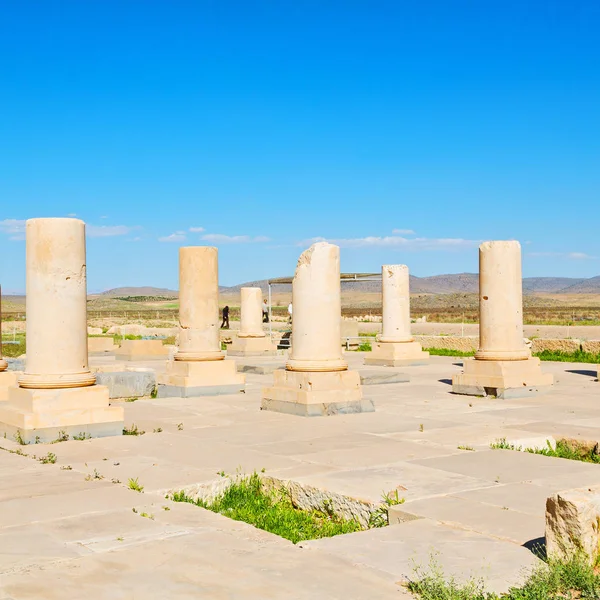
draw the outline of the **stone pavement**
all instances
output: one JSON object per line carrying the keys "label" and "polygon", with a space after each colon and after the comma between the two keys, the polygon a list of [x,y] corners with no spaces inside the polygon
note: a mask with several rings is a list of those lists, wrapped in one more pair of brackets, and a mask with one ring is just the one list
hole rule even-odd
{"label": "stone pavement", "polygon": [[[126,424],[147,431],[144,435],[24,446],[0,438],[0,492],[0,599],[237,598],[369,598],[410,598],[401,583],[413,575],[415,565],[427,566],[432,557],[450,574],[483,576],[489,588],[500,591],[521,580],[525,571],[538,561],[529,549],[543,541],[545,499],[556,490],[600,483],[600,466],[511,451],[489,449],[490,442],[503,437],[514,443],[541,443],[553,436],[600,439],[600,387],[588,365],[543,362],[542,368],[555,374],[556,386],[543,396],[518,400],[501,400],[451,395],[450,379],[461,367],[456,358],[432,357],[430,365],[389,370],[409,377],[411,382],[372,384],[364,387],[364,394],[374,400],[377,412],[324,418],[303,418],[259,410],[261,388],[271,382],[272,375],[247,372],[247,393],[220,397],[147,399],[124,403]],[[168,491],[210,489],[223,483],[221,473],[262,471],[270,476],[368,502],[379,503],[383,494],[396,491],[407,502],[393,508],[414,518],[393,526],[296,544],[193,506],[174,503],[163,498]],[[56,464],[46,464],[9,452],[18,450],[39,457],[51,452],[57,455]],[[368,376],[360,353],[347,353],[351,366]],[[136,478],[144,487],[143,494],[127,489],[128,478]],[[256,364],[281,363],[281,358],[257,359]],[[138,366],[163,367],[149,362]]]}

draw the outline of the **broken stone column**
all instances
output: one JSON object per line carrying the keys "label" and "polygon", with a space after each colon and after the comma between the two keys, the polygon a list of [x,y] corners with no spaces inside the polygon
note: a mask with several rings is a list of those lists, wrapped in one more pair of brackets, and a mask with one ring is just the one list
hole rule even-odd
{"label": "broken stone column", "polygon": [[179,348],[172,361],[168,361],[166,374],[158,375],[158,397],[188,397],[236,393],[244,390],[244,376],[237,373],[235,362],[230,360],[224,360],[225,356],[221,350],[219,320],[218,291],[218,251],[216,247],[180,247],[179,256],[180,307],[179,312]]}
{"label": "broken stone column", "polygon": [[423,351],[421,345],[413,339],[411,332],[410,313],[409,272],[407,265],[383,265],[382,270],[382,334],[378,337],[371,353],[365,357],[365,364],[383,366],[402,366],[427,364],[429,357],[429,353]]}
{"label": "broken stone column", "polygon": [[375,410],[372,401],[363,398],[359,373],[354,371],[349,371],[340,346],[340,326],[341,304],[339,248],[329,243],[318,242],[300,255],[292,286],[293,321],[292,326],[292,351],[285,368],[274,371],[274,386],[263,389],[262,409],[306,416],[321,416],[343,413],[369,412]]}
{"label": "broken stone column", "polygon": [[453,377],[453,393],[472,395],[490,395],[504,398],[524,396],[534,394],[553,383],[553,375],[542,373],[539,358],[532,358],[530,349],[525,345],[523,337],[521,255],[521,247],[518,241],[491,241],[482,243],[479,249],[479,301],[480,309],[479,348],[474,358],[464,360],[464,372]]}
{"label": "broken stone column", "polygon": [[93,437],[123,434],[123,408],[109,406],[109,396],[107,387],[95,385],[95,377],[88,367],[85,226],[82,220],[68,218],[42,218],[28,220],[26,224],[26,277],[27,347],[25,370],[18,379],[18,387],[9,388],[8,399],[0,408],[0,431],[14,435],[17,431],[26,444],[34,440],[53,441],[61,431],[68,435],[84,433]]}
{"label": "broken stone column", "polygon": [[241,311],[240,330],[234,338],[226,354],[233,356],[271,356],[276,355],[276,348],[269,337],[267,337],[263,329],[262,320],[263,301],[262,300],[262,290],[257,287],[241,287]]}
{"label": "broken stone column", "polygon": [[579,556],[593,565],[597,563],[600,553],[600,529],[597,525],[600,521],[600,486],[595,486],[559,492],[548,498],[546,504],[546,549],[548,557],[555,560],[568,561],[575,556]]}

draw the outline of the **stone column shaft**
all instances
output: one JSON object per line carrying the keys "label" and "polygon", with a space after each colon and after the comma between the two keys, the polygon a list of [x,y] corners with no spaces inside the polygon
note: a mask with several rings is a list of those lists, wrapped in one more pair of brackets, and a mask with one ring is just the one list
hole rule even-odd
{"label": "stone column shaft", "polygon": [[241,320],[239,333],[239,337],[265,337],[265,333],[262,326],[262,289],[255,287],[241,287]]}
{"label": "stone column shaft", "polygon": [[323,242],[318,242],[300,255],[292,286],[293,321],[292,326],[292,345],[291,356],[285,368],[292,371],[339,371],[347,369],[347,363],[343,360],[340,341],[341,329],[341,300],[339,247]]}
{"label": "stone column shaft", "polygon": [[179,253],[179,350],[173,359],[181,361],[223,360],[224,356],[220,343],[218,296],[218,248],[197,246],[198,247],[181,247]]}
{"label": "stone column shaft", "polygon": [[95,377],[91,374],[88,366],[85,225],[82,220],[67,218],[40,218],[28,220],[26,224],[26,282],[27,346],[25,371],[19,379],[19,386],[26,388],[63,388],[89,386],[95,383]]}
{"label": "stone column shaft", "polygon": [[474,357],[478,360],[526,360],[532,355],[524,344],[523,335],[522,291],[521,248],[518,241],[491,241],[482,243],[479,250],[480,327],[479,325],[480,339],[479,349]]}
{"label": "stone column shaft", "polygon": [[411,334],[410,315],[409,271],[406,265],[383,265],[382,270],[382,335],[378,337],[380,342],[410,342],[414,339]]}

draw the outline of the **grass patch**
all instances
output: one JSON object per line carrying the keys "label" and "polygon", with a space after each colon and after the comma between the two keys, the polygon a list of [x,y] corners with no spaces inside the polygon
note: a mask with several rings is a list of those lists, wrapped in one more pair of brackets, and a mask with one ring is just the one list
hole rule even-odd
{"label": "grass patch", "polygon": [[600,598],[600,576],[595,571],[594,567],[589,565],[582,558],[574,557],[569,562],[550,561],[534,569],[522,587],[510,588],[508,592],[500,596],[485,590],[484,581],[472,579],[464,583],[457,582],[454,578],[446,578],[438,565],[433,561],[427,573],[417,570],[416,579],[408,583],[408,589],[424,600],[552,600],[595,599]]}
{"label": "grass patch", "polygon": [[523,448],[507,442],[503,437],[489,445],[491,449],[502,449],[520,451],[552,457],[591,463],[600,464],[600,455],[597,443],[584,443],[566,440],[558,440],[554,449],[548,441],[546,448]]}
{"label": "grass patch", "polygon": [[367,352],[372,351],[372,346],[370,342],[364,342],[358,345],[357,351],[362,352]]}
{"label": "grass patch", "polygon": [[146,431],[142,430],[139,430],[136,424],[132,424],[129,428],[124,428],[122,433],[125,435],[137,436],[144,435]]}
{"label": "grass patch", "polygon": [[2,356],[12,358],[16,358],[26,353],[26,339],[25,334],[20,334],[2,336]]}
{"label": "grass patch", "polygon": [[143,492],[144,486],[139,483],[138,478],[132,479],[134,478],[130,478],[128,481],[128,488],[134,491],[141,493]]}
{"label": "grass patch", "polygon": [[474,356],[475,352],[473,351],[462,351],[450,349],[442,348],[427,348],[423,350],[429,351],[430,355],[437,356],[465,357]]}
{"label": "grass patch", "polygon": [[600,355],[579,350],[571,353],[560,351],[553,351],[545,350],[539,353],[534,353],[534,355],[543,361],[566,362],[590,363],[595,364],[600,363]]}
{"label": "grass patch", "polygon": [[258,528],[278,535],[295,543],[305,540],[327,537],[358,531],[362,529],[358,522],[344,519],[330,511],[304,511],[296,508],[285,490],[267,490],[261,480],[258,474],[254,472],[251,476],[239,479],[212,502],[189,498],[183,491],[174,493],[170,499],[177,502],[187,502],[223,515],[235,520],[248,523]]}

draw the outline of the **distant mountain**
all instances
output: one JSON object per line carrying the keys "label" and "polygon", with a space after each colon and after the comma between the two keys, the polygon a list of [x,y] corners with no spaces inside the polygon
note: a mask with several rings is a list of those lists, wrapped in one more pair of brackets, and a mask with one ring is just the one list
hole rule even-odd
{"label": "distant mountain", "polygon": [[571,285],[560,290],[560,293],[588,293],[592,294],[596,293],[600,293],[600,276],[596,276],[588,279],[578,280]]}
{"label": "distant mountain", "polygon": [[117,297],[140,296],[153,296],[174,297],[178,297],[178,292],[173,290],[146,286],[144,287],[123,287],[111,289],[103,292],[99,295],[112,298]]}
{"label": "distant mountain", "polygon": [[[478,293],[479,277],[474,273],[457,273],[424,277],[410,276],[410,288],[412,294],[459,294]],[[561,277],[532,277],[523,279],[523,289],[525,294],[579,293],[600,294],[600,275],[589,279]],[[177,298],[178,291],[163,288],[149,287],[120,287],[103,292],[100,296],[109,298],[133,296],[157,296]],[[376,293],[381,291],[381,281],[342,282],[342,290],[366,293]],[[231,286],[222,286],[218,289],[224,294],[239,294],[241,287],[260,287],[265,294],[268,289],[268,280],[258,280]],[[291,292],[291,284],[279,284],[272,287],[273,292]]]}

